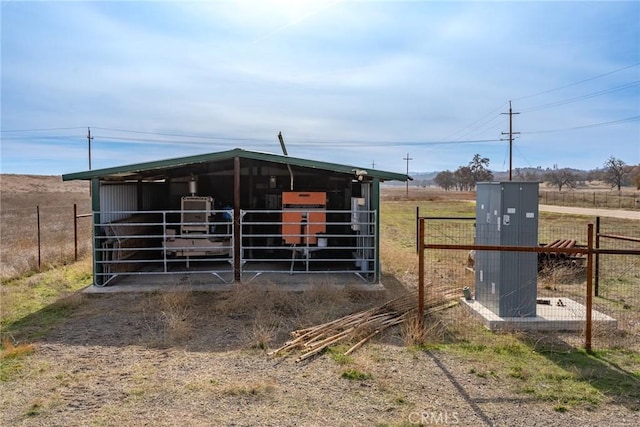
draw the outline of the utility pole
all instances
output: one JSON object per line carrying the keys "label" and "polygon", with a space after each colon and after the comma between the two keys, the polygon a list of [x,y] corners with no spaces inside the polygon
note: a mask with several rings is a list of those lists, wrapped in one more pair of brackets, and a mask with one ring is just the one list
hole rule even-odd
{"label": "utility pole", "polygon": [[88,132],[87,136],[88,144],[88,160],[89,170],[93,169],[92,168],[91,161],[91,141],[93,138],[91,135],[90,129],[88,126]]}
{"label": "utility pole", "polygon": [[[414,159],[409,157],[409,153],[407,153],[406,157],[402,159],[405,160],[406,160],[407,164],[406,169],[406,174],[408,177],[409,173],[409,161]],[[408,191],[409,181],[407,178],[406,185],[406,196],[408,199]]]}
{"label": "utility pole", "polygon": [[375,169],[375,161],[372,161],[372,169]]}
{"label": "utility pole", "polygon": [[513,127],[512,118],[514,114],[520,114],[519,112],[513,113],[512,109],[511,100],[509,102],[510,107],[508,113],[500,113],[503,114],[509,114],[509,132],[502,132],[502,135],[509,135],[509,177],[509,181],[512,181],[512,162],[513,154],[512,156],[513,142],[513,134],[520,134],[520,132],[513,132]]}

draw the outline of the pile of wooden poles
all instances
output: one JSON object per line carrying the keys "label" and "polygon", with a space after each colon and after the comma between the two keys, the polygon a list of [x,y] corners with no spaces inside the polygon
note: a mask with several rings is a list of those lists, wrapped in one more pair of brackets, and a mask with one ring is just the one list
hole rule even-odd
{"label": "pile of wooden poles", "polygon": [[[300,362],[321,352],[328,347],[342,341],[359,340],[343,354],[349,355],[369,340],[391,326],[397,325],[412,319],[417,319],[418,305],[418,295],[416,291],[387,302],[383,305],[343,317],[329,322],[307,328],[296,330],[291,333],[293,339],[287,342],[281,347],[268,353],[272,355],[300,348],[303,352],[295,361]],[[425,297],[424,313],[428,314],[446,309],[456,305],[459,292],[442,289],[437,292],[433,292],[433,297]]]}

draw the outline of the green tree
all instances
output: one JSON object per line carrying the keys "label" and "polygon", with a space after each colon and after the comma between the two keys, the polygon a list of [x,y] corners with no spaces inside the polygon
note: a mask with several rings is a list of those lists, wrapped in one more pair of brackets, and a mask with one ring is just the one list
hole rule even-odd
{"label": "green tree", "polygon": [[471,191],[475,186],[475,182],[473,174],[469,166],[461,166],[453,173],[455,178],[456,186],[460,191]]}
{"label": "green tree", "polygon": [[475,154],[472,160],[468,165],[468,166],[473,177],[474,187],[476,182],[491,181],[493,178],[493,174],[488,168],[489,163],[489,159],[481,157],[479,154]]}
{"label": "green tree", "polygon": [[434,179],[435,184],[447,191],[456,187],[456,180],[453,172],[447,170],[438,173]]}

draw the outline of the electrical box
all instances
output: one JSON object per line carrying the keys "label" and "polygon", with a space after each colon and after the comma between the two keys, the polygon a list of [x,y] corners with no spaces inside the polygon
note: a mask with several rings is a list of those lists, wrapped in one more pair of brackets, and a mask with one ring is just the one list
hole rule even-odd
{"label": "electrical box", "polygon": [[[476,217],[476,245],[538,246],[538,204],[539,182],[510,182],[486,182],[477,184]],[[476,301],[480,303],[500,317],[536,317],[537,281],[537,252],[476,251],[475,264],[475,287]]]}
{"label": "electrical box", "polygon": [[317,242],[317,233],[326,233],[326,193],[322,192],[282,192],[282,238],[286,244],[308,244],[315,245]]}

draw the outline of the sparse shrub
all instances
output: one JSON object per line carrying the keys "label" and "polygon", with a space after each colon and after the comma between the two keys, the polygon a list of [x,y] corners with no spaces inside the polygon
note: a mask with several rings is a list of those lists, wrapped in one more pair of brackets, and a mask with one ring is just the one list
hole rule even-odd
{"label": "sparse shrub", "polygon": [[349,380],[367,380],[372,378],[372,375],[368,373],[360,371],[356,369],[348,369],[344,371],[343,371],[341,375],[341,377]]}
{"label": "sparse shrub", "polygon": [[33,417],[39,415],[42,409],[42,403],[38,401],[39,402],[36,402],[31,405],[26,413],[26,416],[31,417]]}
{"label": "sparse shrub", "polygon": [[420,323],[416,316],[411,316],[402,323],[401,334],[403,341],[404,345],[409,347],[419,345],[425,342],[424,341],[425,336],[424,331],[424,325]]}
{"label": "sparse shrub", "polygon": [[327,353],[330,357],[332,359],[339,364],[344,365],[349,364],[353,362],[353,358],[344,354],[350,348],[346,345],[338,345],[336,346],[331,346],[327,348]]}
{"label": "sparse shrub", "polygon": [[263,350],[267,350],[278,329],[276,322],[273,316],[262,310],[255,314],[256,315],[253,322],[250,339],[252,346]]}
{"label": "sparse shrub", "polygon": [[144,325],[148,330],[152,340],[156,340],[158,344],[171,344],[184,342],[191,338],[194,317],[195,313],[192,306],[191,299],[191,293],[181,290],[168,290],[166,291],[153,293],[148,298],[142,308],[144,320]]}
{"label": "sparse shrub", "polygon": [[233,384],[224,388],[223,393],[230,396],[252,396],[257,397],[264,396],[274,391],[275,387],[272,383],[268,382],[257,382],[249,384]]}

